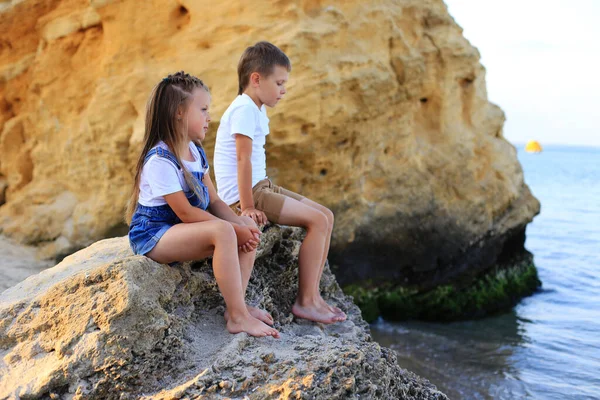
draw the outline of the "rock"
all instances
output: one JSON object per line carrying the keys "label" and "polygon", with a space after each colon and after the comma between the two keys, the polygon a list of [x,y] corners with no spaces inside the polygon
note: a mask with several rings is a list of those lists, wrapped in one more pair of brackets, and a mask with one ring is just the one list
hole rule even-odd
{"label": "rock", "polygon": [[290,313],[297,287],[297,253],[303,233],[301,229],[273,226],[264,233],[248,294],[248,302],[263,307],[272,313],[282,336],[280,340],[250,337],[245,334],[232,335],[227,333],[222,315],[224,306],[212,274],[210,261],[180,264],[172,267],[156,263],[143,256],[132,256],[126,237],[103,240],[64,259],[60,264],[31,277],[0,294],[0,397],[28,398],[119,399],[145,398],[150,399],[195,398],[204,395],[210,398],[370,398],[447,399],[425,380],[399,367],[393,352],[374,343],[357,307],[344,295],[327,267],[321,285],[325,297],[348,313],[348,321],[329,326],[302,321],[294,322]]}
{"label": "rock", "polygon": [[[143,135],[145,106],[151,89],[167,73],[184,69],[199,76],[211,87],[213,124],[204,144],[211,159],[218,120],[237,92],[236,64],[243,48],[267,37],[289,54],[293,67],[287,96],[275,110],[269,110],[271,129],[268,144],[268,175],[278,183],[330,207],[337,214],[330,259],[343,287],[356,284],[368,289],[384,285],[421,294],[460,282],[469,286],[498,270],[510,269],[528,258],[523,246],[525,227],[541,208],[525,184],[515,149],[503,136],[504,112],[487,99],[484,68],[478,51],[466,39],[441,0],[409,0],[374,2],[346,1],[327,6],[319,2],[236,2],[211,4],[209,20],[202,3],[186,1],[157,5],[151,2],[117,1],[52,1],[24,0],[3,9],[0,28],[11,51],[0,52],[0,152],[3,156],[0,172],[8,180],[7,203],[0,208],[0,226],[4,234],[18,241],[43,246],[43,254],[53,256],[88,245],[120,227]],[[148,21],[152,21],[152,30],[145,29]]]}
{"label": "rock", "polygon": [[8,185],[5,179],[0,178],[0,206],[5,203],[6,200],[5,193]]}

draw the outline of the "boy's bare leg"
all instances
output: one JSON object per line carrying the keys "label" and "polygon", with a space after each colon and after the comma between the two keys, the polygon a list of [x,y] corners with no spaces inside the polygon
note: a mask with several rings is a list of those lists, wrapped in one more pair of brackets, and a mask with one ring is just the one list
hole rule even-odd
{"label": "boy's bare leg", "polygon": [[291,312],[298,317],[324,323],[332,323],[342,321],[346,318],[333,312],[321,298],[318,287],[321,271],[321,264],[329,230],[327,217],[320,211],[310,206],[292,198],[286,197],[280,214],[279,223],[287,225],[304,227],[307,231],[306,236],[301,245],[299,257],[299,285],[297,298]]}
{"label": "boy's bare leg", "polygon": [[253,336],[268,336],[279,337],[278,331],[249,314],[244,301],[242,281],[238,256],[237,241],[234,231],[230,223],[222,220],[193,223],[180,223],[170,228],[146,256],[160,263],[169,263],[177,261],[186,261],[202,259],[213,253],[213,270],[217,283],[225,301],[230,317],[227,323],[227,330],[231,333],[246,332]]}
{"label": "boy's bare leg", "polygon": [[[246,292],[249,281],[254,265],[256,254],[256,250],[246,253],[240,250],[238,253],[241,272],[242,288],[245,297]],[[249,305],[246,305],[250,315],[272,326],[274,322],[272,316],[264,310]],[[247,225],[256,227],[256,225],[252,219],[248,217],[242,217]],[[229,320],[229,315],[228,311],[225,311],[225,320]]]}
{"label": "boy's bare leg", "polygon": [[[307,198],[305,198],[300,201],[309,206],[322,212],[327,217],[328,223],[328,229],[327,238],[320,266],[319,278],[316,282],[316,290],[320,293],[320,282],[329,251],[331,238],[334,222],[334,216],[332,212],[327,208]],[[343,316],[345,320],[346,314],[342,310],[337,307],[329,305],[321,296],[319,296],[321,301],[325,304],[335,313]]]}

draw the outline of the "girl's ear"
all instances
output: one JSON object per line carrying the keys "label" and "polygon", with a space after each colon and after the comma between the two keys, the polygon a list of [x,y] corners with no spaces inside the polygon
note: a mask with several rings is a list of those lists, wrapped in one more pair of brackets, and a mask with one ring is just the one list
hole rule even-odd
{"label": "girl's ear", "polygon": [[253,72],[250,76],[250,83],[254,86],[252,87],[256,87],[259,85],[260,81],[260,74],[257,72]]}
{"label": "girl's ear", "polygon": [[176,116],[177,120],[177,121],[181,121],[183,117],[184,113],[182,108],[180,105],[177,110]]}

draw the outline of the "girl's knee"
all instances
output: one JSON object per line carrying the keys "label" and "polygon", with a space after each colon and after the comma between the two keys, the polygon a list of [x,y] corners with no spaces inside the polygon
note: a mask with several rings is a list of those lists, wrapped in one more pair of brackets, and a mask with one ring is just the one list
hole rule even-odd
{"label": "girl's knee", "polygon": [[246,226],[253,227],[257,228],[257,225],[253,219],[249,217],[245,216],[242,216],[240,217]]}
{"label": "girl's knee", "polygon": [[214,221],[210,221],[214,228],[211,231],[214,241],[226,240],[230,240],[237,241],[235,231],[232,225],[228,222],[224,220],[218,220]]}

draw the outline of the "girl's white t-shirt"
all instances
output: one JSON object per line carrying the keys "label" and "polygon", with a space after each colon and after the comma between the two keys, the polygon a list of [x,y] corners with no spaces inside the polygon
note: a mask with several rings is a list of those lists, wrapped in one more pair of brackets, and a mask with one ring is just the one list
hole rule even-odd
{"label": "girl's white t-shirt", "polygon": [[252,187],[262,180],[267,178],[266,171],[266,156],[265,149],[266,137],[269,133],[269,121],[264,104],[260,109],[247,94],[238,95],[222,116],[216,137],[213,166],[215,172],[216,184],[219,196],[226,204],[231,205],[239,200],[239,195],[237,177],[237,160],[235,134],[242,134],[252,139],[252,152],[251,156],[252,172]]}
{"label": "girl's white t-shirt", "polygon": [[[167,204],[163,196],[180,191],[188,192],[189,188],[184,178],[183,171],[179,170],[169,159],[153,154],[146,162],[143,167],[140,179],[140,192],[138,202],[144,206],[158,206]],[[190,171],[201,172],[207,173],[209,169],[203,170],[201,160],[201,156],[194,143],[190,141],[189,146],[195,161],[190,161],[182,160],[186,168]],[[167,145],[162,140],[154,148],[160,147],[170,151]]]}

